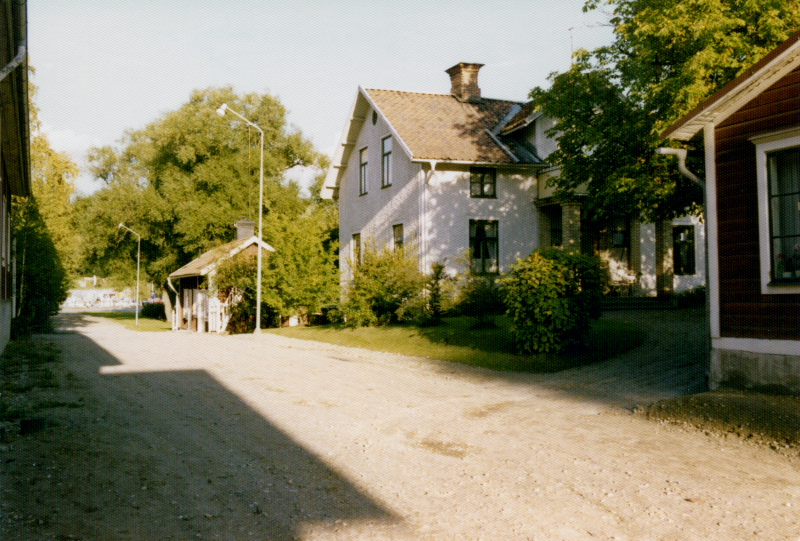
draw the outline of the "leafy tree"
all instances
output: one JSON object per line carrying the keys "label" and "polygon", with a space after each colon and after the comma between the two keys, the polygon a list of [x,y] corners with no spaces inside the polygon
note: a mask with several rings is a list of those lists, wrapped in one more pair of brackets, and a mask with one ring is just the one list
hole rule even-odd
{"label": "leafy tree", "polygon": [[72,199],[75,193],[74,180],[79,173],[78,167],[66,154],[53,150],[46,135],[41,129],[41,123],[38,117],[38,110],[34,102],[37,90],[36,85],[30,84],[30,103],[29,110],[31,139],[30,146],[31,180],[32,195],[36,199],[38,209],[64,266],[69,273],[77,272],[80,238],[73,222],[73,212]]}
{"label": "leafy tree", "polygon": [[[615,37],[611,45],[591,51],[577,51],[571,68],[565,73],[551,75],[551,89],[534,88],[530,96],[543,112],[558,121],[550,133],[558,138],[559,148],[547,159],[561,167],[561,176],[554,180],[562,195],[568,195],[581,185],[586,185],[589,193],[583,211],[588,219],[602,219],[610,216],[640,218],[650,221],[669,218],[692,211],[702,202],[702,190],[680,176],[670,159],[655,155],[654,150],[661,144],[659,132],[761,58],[800,26],[800,0],[588,0],[583,11],[610,8]],[[700,152],[691,153],[698,145],[687,146],[698,170],[702,167]]]}
{"label": "leafy tree", "polygon": [[36,332],[44,332],[50,330],[50,317],[57,313],[61,303],[66,300],[69,283],[67,275],[56,248],[35,198],[14,198],[12,209],[12,218],[17,257],[16,280],[17,311],[12,320],[12,336],[17,337]]}
{"label": "leafy tree", "polygon": [[78,201],[85,238],[83,258],[85,266],[103,276],[114,275],[129,279],[135,269],[135,245],[117,229],[121,221],[142,235],[142,269],[155,283],[163,285],[168,274],[213,247],[233,239],[233,224],[241,218],[258,220],[260,134],[230,114],[221,119],[214,112],[224,102],[261,127],[265,131],[263,237],[279,251],[268,258],[265,268],[265,297],[276,310],[287,313],[304,306],[314,307],[323,299],[333,298],[336,281],[332,261],[336,246],[322,244],[330,236],[331,218],[336,209],[301,195],[298,184],[285,180],[284,172],[297,165],[314,165],[320,159],[307,139],[287,127],[284,108],[273,96],[256,94],[238,95],[229,87],[193,91],[187,103],[140,130],[126,132],[121,150],[108,147],[92,149],[89,156],[91,172],[105,183],[101,190]]}

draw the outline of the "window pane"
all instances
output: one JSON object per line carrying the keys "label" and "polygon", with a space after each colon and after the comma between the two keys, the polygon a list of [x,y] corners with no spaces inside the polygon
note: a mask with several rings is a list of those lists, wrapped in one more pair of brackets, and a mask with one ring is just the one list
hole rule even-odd
{"label": "window pane", "polygon": [[696,273],[695,254],[694,226],[675,226],[673,229],[673,237],[674,271],[675,275],[691,275]]}
{"label": "window pane", "polygon": [[792,148],[768,154],[768,172],[771,249],[772,279],[800,278],[800,217],[800,148]]}

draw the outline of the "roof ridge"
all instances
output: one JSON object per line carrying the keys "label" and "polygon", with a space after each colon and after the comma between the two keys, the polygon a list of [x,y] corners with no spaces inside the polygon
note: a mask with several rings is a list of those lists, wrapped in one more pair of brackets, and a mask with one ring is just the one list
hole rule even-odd
{"label": "roof ridge", "polygon": [[[442,93],[422,92],[408,91],[392,89],[367,88],[363,88],[364,91],[395,92],[395,93],[408,94],[432,96],[451,97],[454,99],[458,99],[450,93]],[[481,100],[484,101],[500,102],[516,104],[524,104],[528,102],[524,101],[519,101],[497,98],[488,98],[482,97]]]}

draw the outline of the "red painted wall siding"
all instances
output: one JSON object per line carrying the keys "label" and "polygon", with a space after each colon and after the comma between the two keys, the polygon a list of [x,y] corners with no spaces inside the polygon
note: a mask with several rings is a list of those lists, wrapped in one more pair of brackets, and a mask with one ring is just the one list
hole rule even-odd
{"label": "red painted wall siding", "polygon": [[756,135],[800,126],[800,67],[775,84],[730,117],[716,129],[716,141],[718,217],[718,239],[720,282],[720,313],[721,335],[727,337],[781,339],[800,339],[800,295],[761,295],[755,148],[749,138]]}

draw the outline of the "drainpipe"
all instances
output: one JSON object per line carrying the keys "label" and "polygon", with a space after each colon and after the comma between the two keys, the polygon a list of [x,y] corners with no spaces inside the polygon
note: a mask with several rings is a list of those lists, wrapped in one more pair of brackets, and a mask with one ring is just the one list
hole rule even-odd
{"label": "drainpipe", "polygon": [[177,323],[178,318],[181,317],[182,319],[182,307],[181,302],[180,295],[173,285],[170,278],[167,276],[167,282],[170,289],[174,292],[176,296],[176,300],[172,315],[171,315],[173,331],[178,330],[179,326]]}
{"label": "drainpipe", "polygon": [[421,180],[420,192],[419,211],[420,262],[422,273],[427,273],[429,269],[428,258],[429,254],[428,237],[429,233],[428,222],[428,207],[427,187],[435,172],[439,161],[435,160],[426,160],[430,167],[430,171],[424,174]]}
{"label": "drainpipe", "polygon": [[0,71],[0,81],[1,81],[18,66],[24,61],[26,54],[26,47],[24,39],[19,45],[18,52],[17,56],[8,64]]}
{"label": "drainpipe", "polygon": [[656,153],[662,155],[675,155],[678,159],[678,170],[687,178],[701,187],[705,189],[705,183],[698,177],[686,168],[686,160],[687,152],[685,149],[665,148],[656,148]]}

